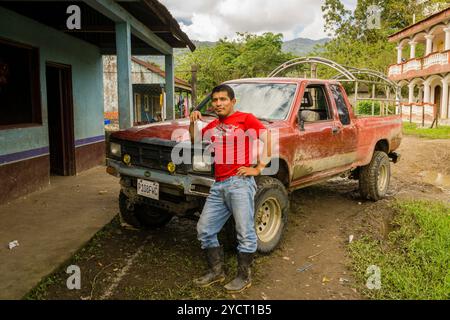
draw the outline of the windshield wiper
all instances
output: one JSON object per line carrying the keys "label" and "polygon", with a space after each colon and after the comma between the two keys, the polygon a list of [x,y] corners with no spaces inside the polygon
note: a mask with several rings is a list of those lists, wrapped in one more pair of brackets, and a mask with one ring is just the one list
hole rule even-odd
{"label": "windshield wiper", "polygon": [[260,118],[258,116],[258,120],[264,121],[269,123],[273,123],[273,120],[272,119]]}

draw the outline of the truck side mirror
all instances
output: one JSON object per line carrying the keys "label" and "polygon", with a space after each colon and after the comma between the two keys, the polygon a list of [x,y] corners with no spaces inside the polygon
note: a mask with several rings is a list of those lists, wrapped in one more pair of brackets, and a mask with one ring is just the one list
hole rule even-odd
{"label": "truck side mirror", "polygon": [[305,122],[302,117],[301,114],[302,111],[304,111],[304,109],[300,109],[298,114],[296,118],[296,122],[300,125],[300,131],[305,131],[305,130],[304,126]]}

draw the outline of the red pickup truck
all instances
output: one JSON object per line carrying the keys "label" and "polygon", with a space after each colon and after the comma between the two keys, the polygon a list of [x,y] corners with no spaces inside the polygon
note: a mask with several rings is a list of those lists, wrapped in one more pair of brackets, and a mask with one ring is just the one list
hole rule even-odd
{"label": "red pickup truck", "polygon": [[[271,252],[280,241],[287,220],[290,192],[343,174],[353,179],[358,179],[361,198],[375,201],[381,199],[388,191],[390,176],[390,161],[397,162],[400,155],[393,151],[399,147],[402,135],[400,115],[356,117],[344,89],[337,81],[288,78],[253,78],[228,81],[235,91],[237,100],[235,109],[252,113],[263,122],[269,131],[277,132],[278,142],[278,153],[271,161],[277,165],[271,173],[270,167],[257,179],[258,189],[255,199],[255,226],[258,237],[258,252]],[[191,164],[174,164],[172,152],[173,148],[183,142],[189,147],[182,150],[190,157],[189,119],[180,119],[134,127],[111,134],[107,162],[107,172],[120,178],[121,190],[119,197],[120,211],[123,221],[136,227],[161,227],[175,215],[182,217],[197,218],[213,181],[213,166],[196,158]],[[208,96],[196,109],[202,112],[207,123],[216,116],[209,111],[210,101]]]}

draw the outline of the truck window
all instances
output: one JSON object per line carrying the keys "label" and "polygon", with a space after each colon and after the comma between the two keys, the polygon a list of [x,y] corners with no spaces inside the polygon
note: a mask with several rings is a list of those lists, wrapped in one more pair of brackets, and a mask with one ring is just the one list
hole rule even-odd
{"label": "truck window", "polygon": [[301,105],[300,107],[299,116],[303,121],[308,122],[320,121],[327,120],[331,119],[331,117],[329,105],[325,91],[325,87],[322,85],[309,85],[305,90]]}
{"label": "truck window", "polygon": [[347,105],[346,105],[344,97],[340,87],[337,85],[330,85],[331,90],[338,112],[339,118],[342,124],[346,125],[350,124],[350,118]]}
{"label": "truck window", "polygon": [[[237,102],[236,101],[235,110],[251,113],[258,118],[263,119],[282,120],[286,118],[293,102],[297,88],[297,84],[289,83],[228,83],[234,90]],[[208,113],[213,114],[213,113],[210,95],[202,101],[196,109],[203,113]]]}

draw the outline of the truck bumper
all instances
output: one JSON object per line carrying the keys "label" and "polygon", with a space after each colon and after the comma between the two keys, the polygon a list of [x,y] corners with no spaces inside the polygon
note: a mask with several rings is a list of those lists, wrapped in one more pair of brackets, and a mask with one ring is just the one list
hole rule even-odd
{"label": "truck bumper", "polygon": [[183,188],[185,195],[199,196],[206,197],[209,195],[209,189],[215,181],[214,178],[188,174],[184,175],[171,174],[142,167],[135,166],[131,167],[124,164],[120,161],[111,159],[107,159],[108,173],[118,176],[117,174],[113,174],[111,169],[108,167],[114,168],[117,173],[121,175],[126,176],[147,180],[155,181],[161,184],[174,186],[179,188]]}

